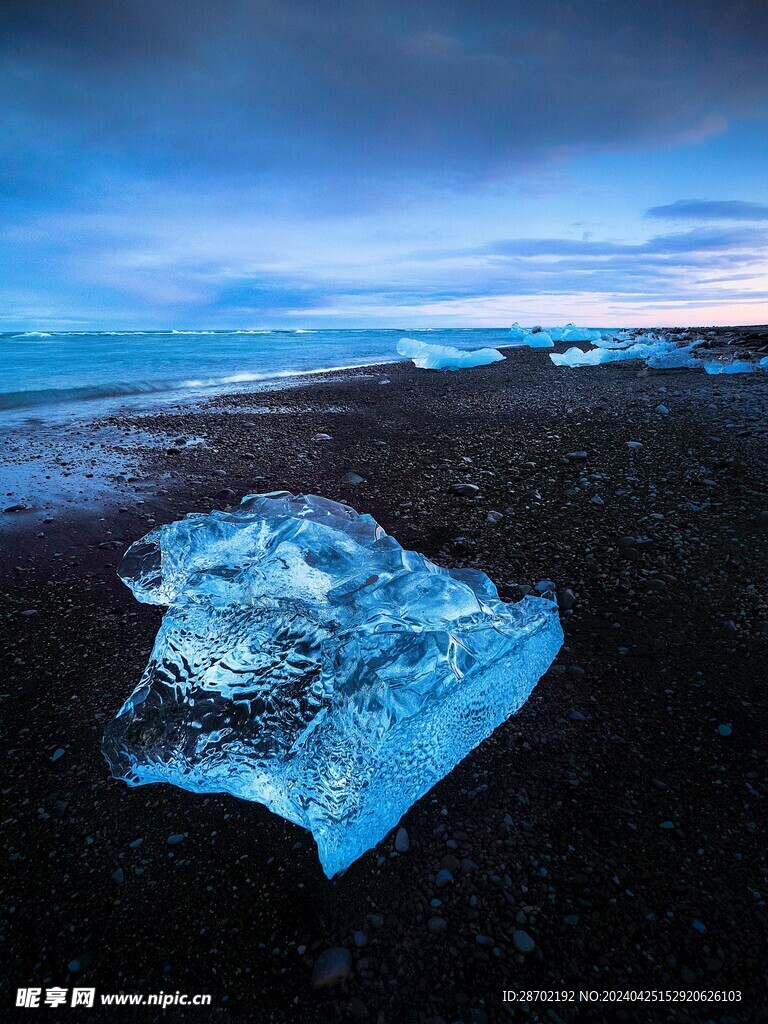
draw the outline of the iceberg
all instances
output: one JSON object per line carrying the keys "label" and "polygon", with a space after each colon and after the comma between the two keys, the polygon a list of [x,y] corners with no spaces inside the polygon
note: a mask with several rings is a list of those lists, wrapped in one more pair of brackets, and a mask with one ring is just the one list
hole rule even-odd
{"label": "iceberg", "polygon": [[450,346],[431,344],[414,339],[402,338],[397,345],[397,353],[411,359],[417,367],[428,369],[459,369],[490,364],[505,359],[498,350],[488,348],[469,351],[460,350]]}
{"label": "iceberg", "polygon": [[138,600],[167,608],[145,671],[137,687],[105,730],[102,748],[113,775],[132,786],[165,781],[196,793],[225,792],[263,805],[313,833],[327,877],[346,868],[394,828],[405,811],[499,725],[522,706],[564,642],[555,602],[547,595],[504,604],[488,576],[475,569],[442,569],[421,554],[405,550],[372,519],[341,502],[283,492],[247,496],[234,511],[195,514],[155,529],[128,549],[118,571]]}

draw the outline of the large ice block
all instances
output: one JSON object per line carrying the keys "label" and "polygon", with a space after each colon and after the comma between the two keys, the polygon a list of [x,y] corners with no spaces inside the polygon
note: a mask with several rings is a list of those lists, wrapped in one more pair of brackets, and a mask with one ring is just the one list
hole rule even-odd
{"label": "large ice block", "polygon": [[142,681],[107,729],[102,746],[114,776],[131,784],[169,782],[195,792],[225,792],[263,804],[313,833],[325,873],[331,877],[381,840],[412,804],[523,703],[560,648],[563,637],[554,601],[532,597],[506,605],[487,576],[478,570],[440,568],[421,554],[405,550],[369,516],[322,497],[277,493],[248,496],[236,510],[196,514],[152,531],[127,551],[119,573],[140,601],[168,606]]}
{"label": "large ice block", "polygon": [[397,345],[398,354],[410,358],[417,367],[428,369],[446,369],[453,370],[491,364],[505,358],[498,350],[487,348],[472,350],[461,350],[451,346],[427,343],[416,339],[402,338]]}

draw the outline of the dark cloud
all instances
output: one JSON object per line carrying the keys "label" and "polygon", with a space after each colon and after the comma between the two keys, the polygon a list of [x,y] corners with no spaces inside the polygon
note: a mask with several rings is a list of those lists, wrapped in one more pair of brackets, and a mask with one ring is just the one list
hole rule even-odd
{"label": "dark cloud", "polygon": [[646,211],[646,217],[651,218],[709,221],[728,220],[751,221],[768,221],[768,205],[754,202],[735,200],[709,201],[701,200],[680,200],[671,204],[652,207]]}
{"label": "dark cloud", "polygon": [[53,163],[62,182],[73,153],[107,171],[128,162],[136,174],[186,173],[199,168],[219,174],[289,174],[298,181],[341,172],[350,182],[374,172],[383,179],[426,170],[437,178],[503,174],[524,162],[575,151],[671,141],[710,131],[730,118],[765,111],[768,97],[765,57],[768,29],[762,1],[727,0],[711,6],[689,0],[636,2],[520,0],[516,3],[456,0],[324,0],[219,0],[211,5],[194,0],[19,0],[2,5],[3,59],[0,81],[6,145],[18,162],[29,161],[32,181],[49,182]]}

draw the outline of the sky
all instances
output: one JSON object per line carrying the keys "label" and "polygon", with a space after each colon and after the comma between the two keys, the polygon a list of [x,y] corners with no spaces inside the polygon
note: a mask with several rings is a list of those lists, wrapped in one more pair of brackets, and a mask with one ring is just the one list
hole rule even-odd
{"label": "sky", "polygon": [[499,326],[520,323],[660,326],[768,323],[768,17],[763,0],[560,0],[64,0],[3,0],[0,23],[0,330],[313,327]]}

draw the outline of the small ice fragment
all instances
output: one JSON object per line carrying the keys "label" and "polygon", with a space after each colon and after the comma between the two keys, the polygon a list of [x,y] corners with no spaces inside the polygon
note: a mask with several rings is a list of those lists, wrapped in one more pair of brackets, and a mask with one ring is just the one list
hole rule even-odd
{"label": "small ice fragment", "polygon": [[[327,876],[344,869],[396,827],[407,809],[526,701],[538,679],[549,667],[564,639],[555,602],[528,595],[516,604],[503,603],[490,579],[477,569],[444,569],[396,542],[369,516],[322,497],[277,493],[247,496],[235,510],[193,515],[158,528],[127,550],[120,573],[141,602],[168,606],[147,667],[138,686],[106,730],[102,749],[114,775],[132,785],[164,781],[198,793],[224,792],[262,804],[312,832]],[[179,832],[166,839],[171,846],[185,837]]]}
{"label": "small ice fragment", "polygon": [[428,369],[448,369],[453,370],[490,364],[505,359],[498,350],[488,348],[470,351],[464,351],[450,346],[431,344],[414,339],[402,338],[397,345],[398,354],[412,359],[416,367]]}

